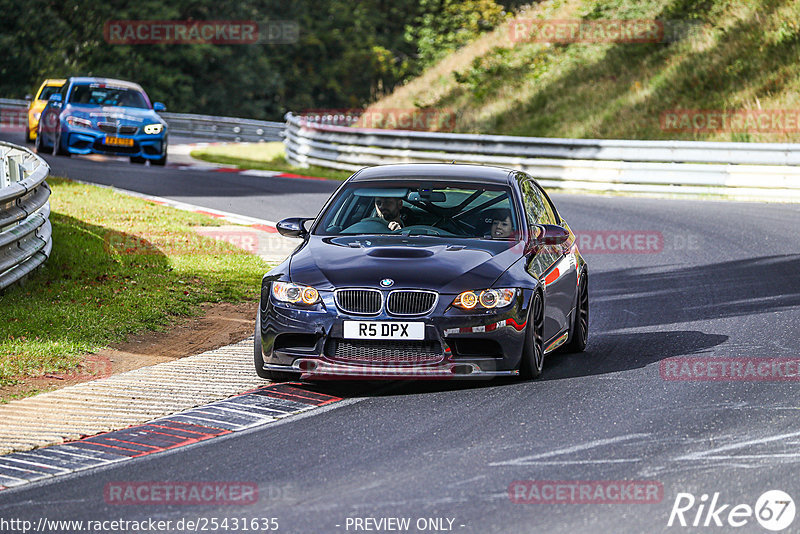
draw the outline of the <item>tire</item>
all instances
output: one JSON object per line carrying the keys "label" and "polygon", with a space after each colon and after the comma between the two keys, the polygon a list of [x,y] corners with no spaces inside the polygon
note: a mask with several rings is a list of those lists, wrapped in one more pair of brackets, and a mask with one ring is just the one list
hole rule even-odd
{"label": "tire", "polygon": [[40,127],[37,132],[37,135],[34,141],[34,151],[39,154],[44,153],[48,151],[50,147],[48,147],[44,144],[42,130]]}
{"label": "tire", "polygon": [[544,302],[540,292],[536,291],[532,300],[525,332],[525,340],[520,367],[520,377],[525,380],[536,379],[541,375],[544,361],[544,341],[543,337],[544,333]]}
{"label": "tire", "polygon": [[54,138],[52,150],[52,156],[65,156],[69,157],[70,153],[63,149],[61,141],[61,135],[60,130],[54,134]]}
{"label": "tire", "polygon": [[588,339],[589,305],[588,292],[588,274],[585,268],[582,272],[579,287],[570,341],[564,347],[564,352],[579,353],[584,351],[586,347]]}
{"label": "tire", "polygon": [[166,148],[162,156],[162,157],[156,160],[151,160],[151,164],[153,165],[160,166],[165,166],[167,161],[167,155]]}
{"label": "tire", "polygon": [[284,372],[265,370],[263,367],[264,363],[263,359],[261,337],[260,327],[261,321],[259,308],[257,313],[254,343],[254,364],[257,375],[261,378],[277,382],[296,381],[300,379],[300,373]]}
{"label": "tire", "polygon": [[130,157],[130,162],[133,164],[145,164],[146,160],[142,157],[140,156],[134,156]]}

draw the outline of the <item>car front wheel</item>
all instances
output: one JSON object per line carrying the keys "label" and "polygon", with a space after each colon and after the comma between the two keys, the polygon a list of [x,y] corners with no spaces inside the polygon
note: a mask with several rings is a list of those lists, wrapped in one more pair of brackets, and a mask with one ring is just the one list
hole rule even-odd
{"label": "car front wheel", "polygon": [[70,153],[62,147],[61,136],[60,130],[54,133],[54,137],[52,151],[53,156],[58,156],[60,155],[69,157]]}
{"label": "car front wheel", "polygon": [[543,367],[544,357],[543,337],[544,333],[544,305],[542,296],[540,292],[536,291],[532,300],[526,330],[526,335],[520,367],[520,376],[524,379],[536,379],[541,375]]}
{"label": "car front wheel", "polygon": [[37,135],[34,141],[34,151],[37,153],[45,153],[48,149],[44,143],[42,130],[40,127],[37,132]]}

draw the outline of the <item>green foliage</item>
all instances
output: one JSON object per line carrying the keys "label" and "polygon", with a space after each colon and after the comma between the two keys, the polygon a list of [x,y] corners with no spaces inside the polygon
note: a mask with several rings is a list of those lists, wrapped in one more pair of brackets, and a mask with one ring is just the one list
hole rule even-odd
{"label": "green foliage", "polygon": [[[44,78],[86,75],[125,78],[142,84],[153,100],[166,102],[170,111],[204,113],[280,120],[287,110],[364,106],[380,92],[390,91],[410,69],[409,58],[415,54],[415,46],[405,40],[405,25],[417,13],[416,2],[405,0],[368,0],[360,2],[298,0],[294,2],[249,0],[227,3],[210,0],[179,0],[167,3],[153,0],[90,2],[35,0],[0,0],[3,26],[0,43],[0,96],[19,98],[34,91]],[[250,20],[260,23],[279,20],[296,21],[300,29],[299,42],[291,44],[215,45],[209,44],[116,45],[105,42],[103,30],[107,21],[132,20]]]}
{"label": "green foliage", "polygon": [[408,41],[417,45],[421,67],[429,66],[449,53],[473,40],[482,33],[492,30],[504,22],[508,16],[503,7],[492,0],[420,0],[420,12],[413,24],[406,27],[406,36]]}
{"label": "green foliage", "polygon": [[196,314],[200,303],[254,301],[258,296],[260,278],[269,267],[259,258],[227,244],[199,236],[191,230],[192,226],[218,224],[211,218],[160,206],[108,190],[55,178],[50,178],[54,250],[47,262],[24,286],[13,287],[0,297],[0,385],[12,384],[17,377],[69,370],[78,363],[80,354],[126,338],[130,334],[146,329],[160,329],[170,322],[171,316]]}
{"label": "green foliage", "polygon": [[466,46],[453,61],[442,61],[388,99],[394,106],[422,105],[454,110],[457,116],[456,131],[551,137],[728,140],[775,142],[796,142],[800,136],[797,128],[737,131],[728,130],[671,130],[662,126],[661,117],[676,110],[703,110],[729,112],[768,110],[794,116],[800,102],[800,3],[790,0],[584,0],[580,3],[551,1],[534,4],[522,17],[560,20],[581,19],[588,20],[653,19],[663,22],[667,35],[681,37],[655,42],[512,42],[503,31],[497,31],[484,43]]}

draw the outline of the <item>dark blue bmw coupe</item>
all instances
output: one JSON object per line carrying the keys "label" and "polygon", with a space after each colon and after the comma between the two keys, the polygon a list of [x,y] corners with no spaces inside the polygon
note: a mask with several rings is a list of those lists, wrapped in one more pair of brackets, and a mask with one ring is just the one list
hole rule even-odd
{"label": "dark blue bmw coupe", "polygon": [[519,375],[534,379],[541,374],[545,355],[559,347],[574,352],[584,351],[588,338],[588,267],[576,247],[575,236],[538,183],[525,172],[485,166],[448,164],[403,164],[360,169],[339,187],[307,230],[308,219],[290,218],[277,223],[280,234],[304,240],[291,256],[263,277],[255,337],[255,368],[259,376],[274,380],[338,378],[471,378]]}
{"label": "dark blue bmw coupe", "polygon": [[36,152],[51,151],[55,155],[66,155],[95,153],[129,157],[133,163],[150,162],[157,165],[165,165],[167,157],[167,124],[156,112],[165,110],[165,105],[159,102],[151,103],[146,93],[138,84],[120,80],[101,78],[74,77],[67,80],[58,92],[51,95],[39,121],[36,143]]}

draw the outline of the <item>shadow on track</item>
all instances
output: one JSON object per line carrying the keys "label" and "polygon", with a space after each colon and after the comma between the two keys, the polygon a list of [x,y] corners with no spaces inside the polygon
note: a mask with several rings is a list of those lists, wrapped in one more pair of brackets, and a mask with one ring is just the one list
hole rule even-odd
{"label": "shadow on track", "polygon": [[623,269],[592,274],[591,306],[608,310],[601,319],[600,331],[620,328],[670,324],[728,317],[736,317],[777,311],[800,306],[800,277],[797,276],[800,254],[758,257],[698,266],[689,266],[671,269]]}
{"label": "shadow on track", "polygon": [[541,380],[555,380],[612,373],[644,367],[671,357],[696,354],[704,352],[727,341],[729,336],[717,334],[708,334],[697,331],[672,331],[616,334],[598,334],[590,337],[590,344],[585,353],[569,354],[550,354],[545,361],[544,373]]}

